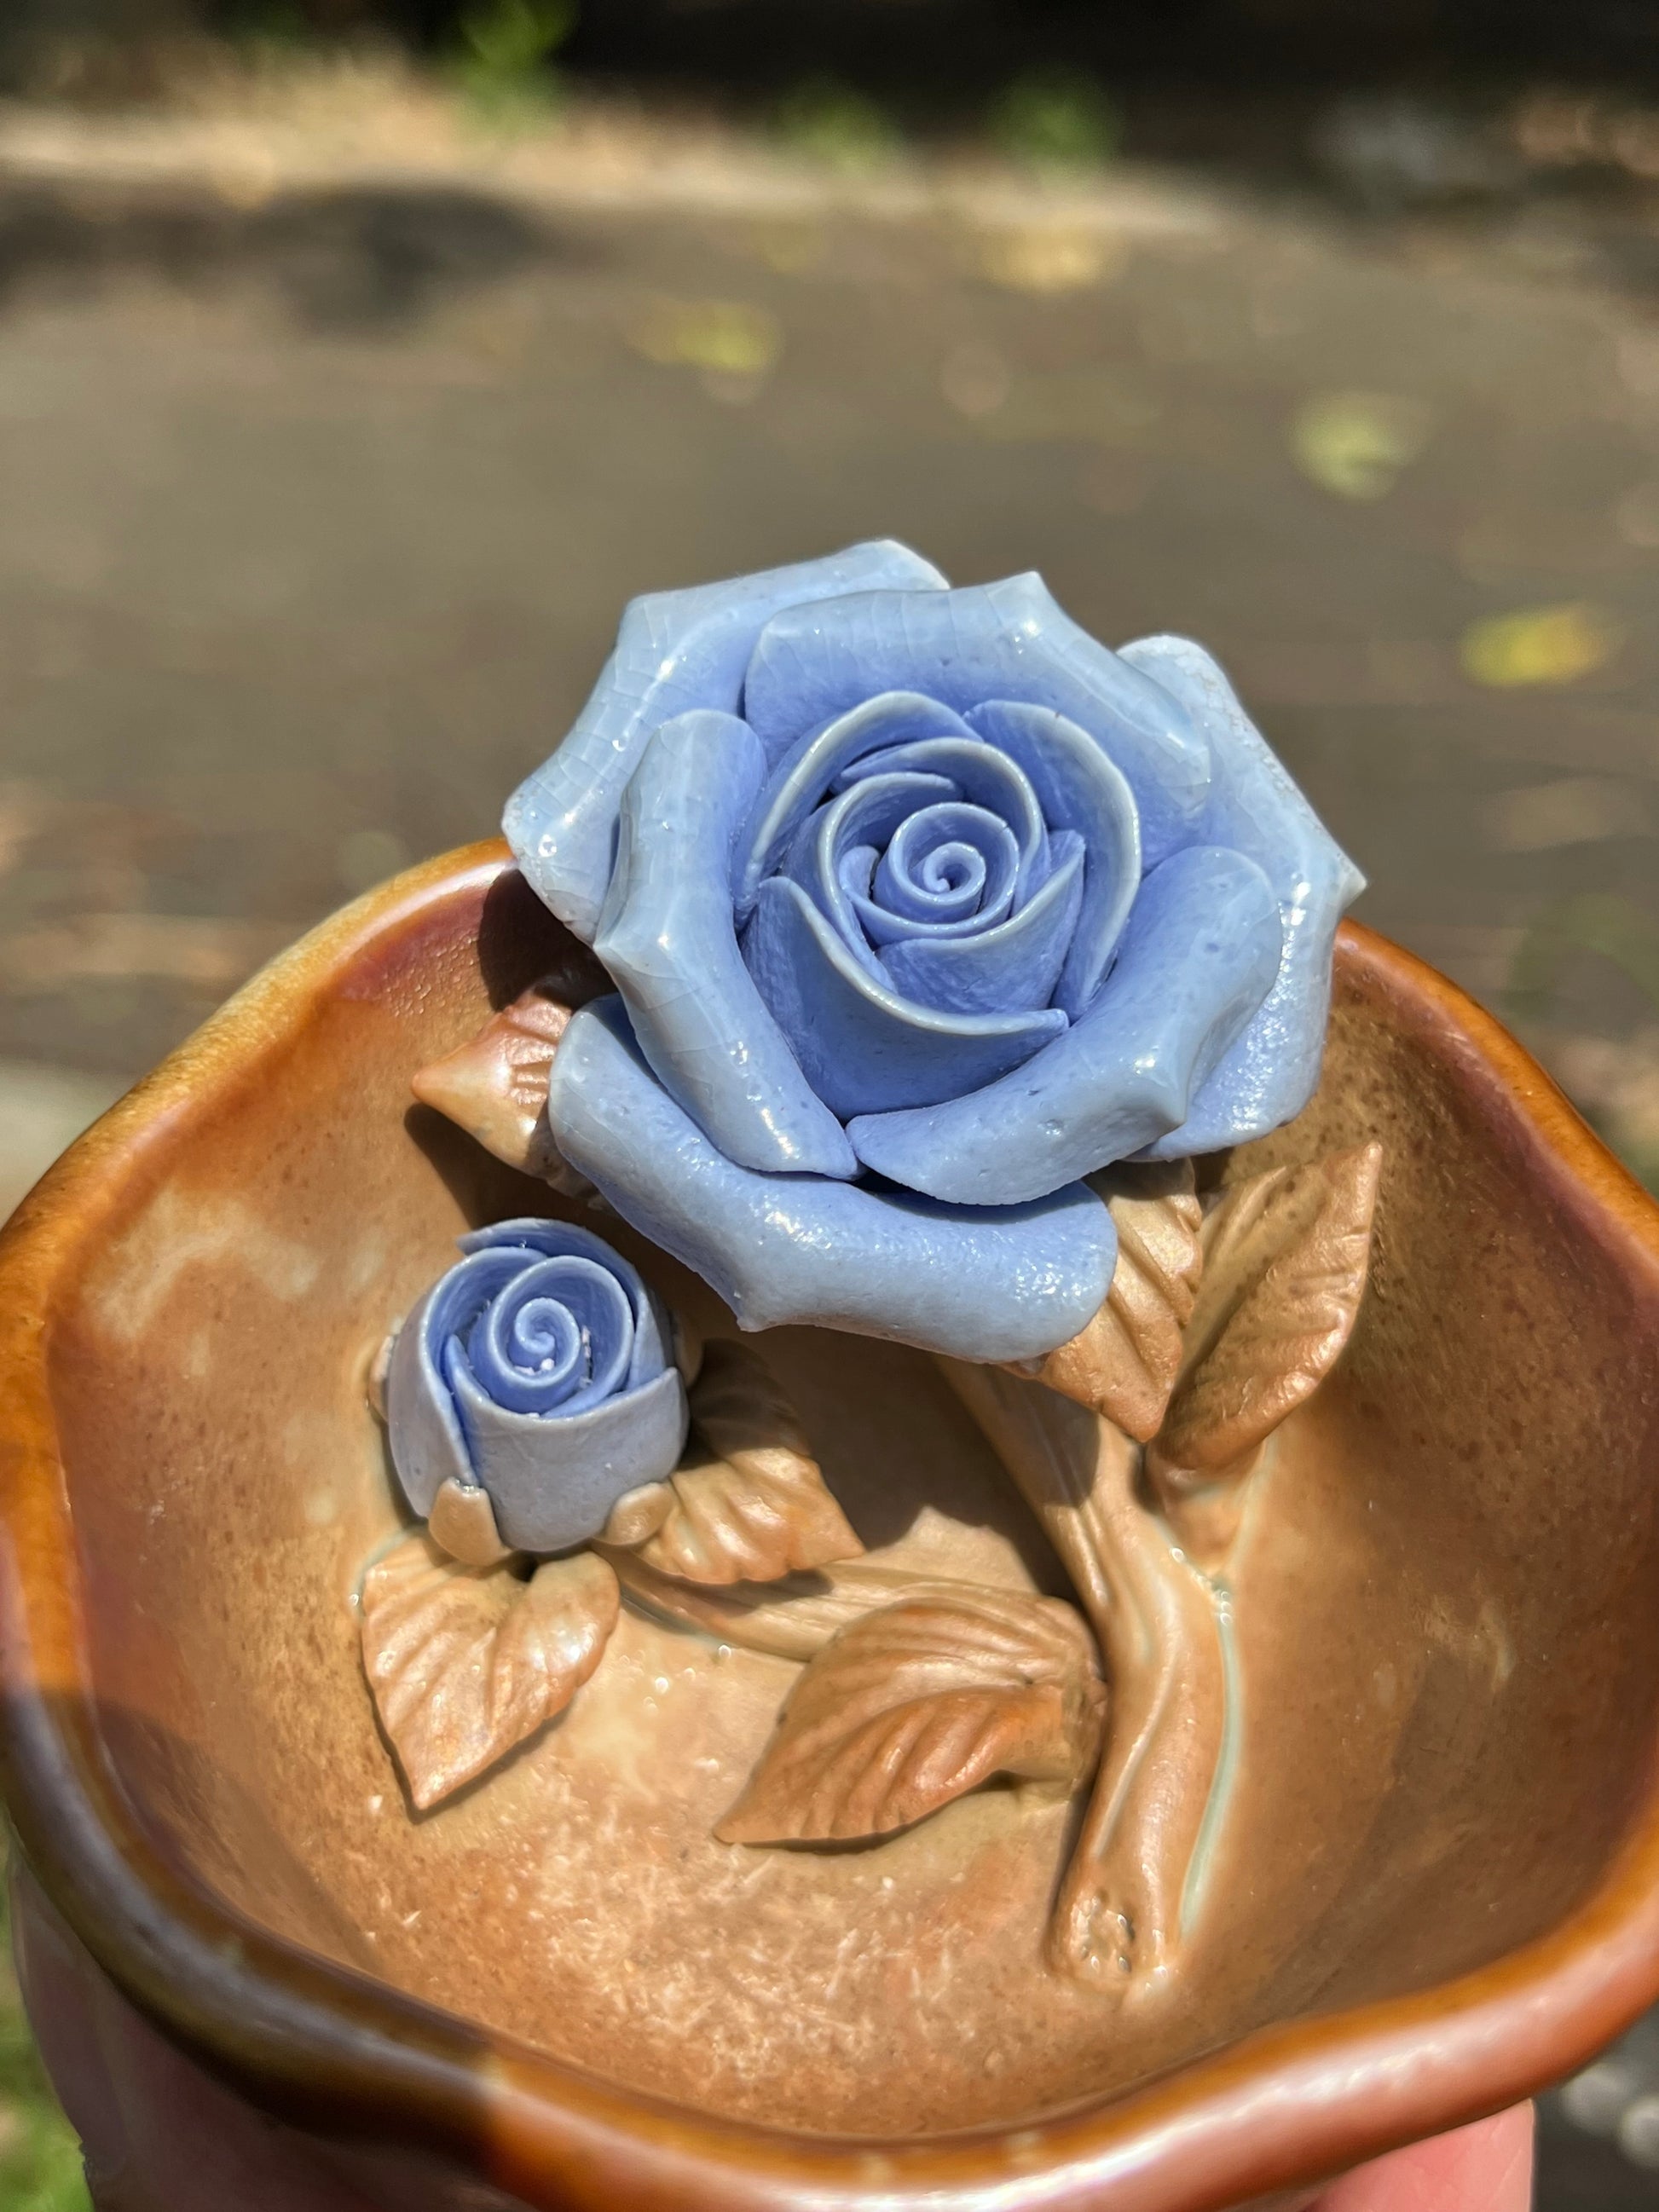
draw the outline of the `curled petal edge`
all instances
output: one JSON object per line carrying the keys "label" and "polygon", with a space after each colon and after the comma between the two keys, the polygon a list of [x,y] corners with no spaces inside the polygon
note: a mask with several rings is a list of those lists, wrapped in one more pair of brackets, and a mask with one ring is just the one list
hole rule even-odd
{"label": "curled petal edge", "polygon": [[989,701],[968,714],[969,725],[1018,764],[1032,785],[1051,836],[1068,829],[1081,836],[1088,857],[1083,904],[1053,1000],[1075,1021],[1091,1003],[1112,958],[1138,893],[1143,873],[1139,818],[1133,790],[1104,748],[1067,717],[1052,710],[1006,701]]}
{"label": "curled petal edge", "polygon": [[592,943],[610,880],[621,795],[651,732],[665,720],[695,708],[738,711],[752,648],[768,619],[785,607],[875,587],[919,592],[945,589],[945,578],[921,557],[893,540],[856,544],[831,556],[684,590],[647,594],[631,601],[625,611],[615,648],[580,715],[550,757],[513,793],[502,823],[522,872],[545,905],[583,941]]}
{"label": "curled petal edge", "polygon": [[617,863],[594,945],[623,997],[636,1039],[658,1078],[728,1158],[763,1172],[812,1172],[848,1179],[858,1173],[858,1163],[835,1115],[812,1091],[784,1034],[761,997],[736,942],[730,889],[735,843],[764,775],[764,757],[747,726],[736,717],[702,710],[680,716],[653,733],[623,798]]}
{"label": "curled petal edge", "polygon": [[744,956],[763,997],[792,1043],[813,1088],[836,1115],[847,1116],[927,1103],[977,1091],[1024,1062],[1065,1030],[1067,1018],[1057,1007],[1012,1012],[967,1013],[922,1005],[866,969],[798,884],[775,877],[764,883],[743,939]]}
{"label": "curled petal edge", "polygon": [[599,1000],[574,1018],[555,1059],[548,1109],[561,1146],[627,1221],[702,1275],[726,1301],[745,1330],[796,1322],[835,1327],[975,1360],[1039,1358],[1078,1333],[1108,1294],[1115,1259],[1116,1235],[1107,1206],[1082,1183],[1070,1184],[1038,1203],[1006,1208],[951,1208],[922,1198],[815,1178],[761,1176],[726,1160],[655,1080],[632,1037],[620,1000]]}
{"label": "curled petal edge", "polygon": [[853,1119],[847,1132],[866,1165],[894,1182],[958,1205],[1016,1203],[1133,1154],[1186,1120],[1189,1099],[1261,1002],[1279,968],[1282,937],[1279,906],[1262,870],[1240,853],[1197,847],[1176,855],[1146,878],[1114,970],[1085,1016],[1012,1075],[941,1105]]}
{"label": "curled petal edge", "polygon": [[1213,780],[1199,835],[1206,841],[1241,851],[1263,868],[1279,902],[1285,945],[1278,975],[1258,1010],[1198,1088],[1183,1123],[1148,1147],[1148,1158],[1169,1159],[1221,1149],[1266,1133],[1302,1111],[1317,1085],[1328,1015],[1334,933],[1343,910],[1364,887],[1364,877],[1329,835],[1300,790],[1251,721],[1218,665],[1200,646],[1177,636],[1154,636],[1122,647],[1120,658],[1152,677],[1183,705],[1210,746]]}
{"label": "curled petal edge", "polygon": [[1182,701],[1159,678],[1109,650],[1066,617],[1037,574],[1027,574],[949,592],[877,588],[830,601],[794,603],[773,615],[758,635],[744,687],[744,714],[769,753],[878,693],[910,690],[924,694],[962,714],[990,701],[1013,701],[1055,710],[1085,730],[1109,753],[1133,792],[1147,867],[1197,838],[1210,785],[1209,747]]}

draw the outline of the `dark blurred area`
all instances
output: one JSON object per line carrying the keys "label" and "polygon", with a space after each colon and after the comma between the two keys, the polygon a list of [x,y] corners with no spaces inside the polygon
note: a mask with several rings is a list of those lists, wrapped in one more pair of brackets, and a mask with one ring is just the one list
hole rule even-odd
{"label": "dark blurred area", "polygon": [[[556,10],[560,64],[580,82],[716,101],[729,112],[765,113],[790,87],[827,76],[873,98],[904,131],[927,137],[974,127],[1011,80],[1033,70],[1084,73],[1114,88],[1138,150],[1194,158],[1243,149],[1258,164],[1276,139],[1288,173],[1306,167],[1304,125],[1334,87],[1426,89],[1480,106],[1528,82],[1618,86],[1630,96],[1659,84],[1659,9],[1649,0],[583,0]],[[9,0],[0,26],[0,70],[15,89],[55,82],[87,99],[122,100],[152,90],[171,46],[193,39],[330,42],[386,37],[434,58],[458,52],[477,0]]]}
{"label": "dark blurred area", "polygon": [[[1154,68],[1234,82],[1241,57],[1278,76],[1468,72],[1484,79],[1537,69],[1571,73],[1655,65],[1659,26],[1646,0],[1167,0],[1155,7],[1139,0],[585,0],[568,57],[575,67],[656,74],[715,70],[724,88],[798,69],[853,68],[906,91],[922,112],[934,97],[948,103],[957,86],[994,82],[1017,60],[1065,58],[1116,72]],[[14,33],[94,33],[132,42],[165,34],[272,33],[330,39],[380,28],[431,48],[453,35],[467,0],[12,0],[8,11]],[[937,40],[950,38],[948,83],[941,83]]]}

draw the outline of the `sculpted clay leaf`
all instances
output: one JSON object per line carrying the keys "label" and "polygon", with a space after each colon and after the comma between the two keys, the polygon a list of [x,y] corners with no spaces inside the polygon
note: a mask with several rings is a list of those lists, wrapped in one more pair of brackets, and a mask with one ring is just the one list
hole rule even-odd
{"label": "sculpted clay leaf", "polygon": [[440,1486],[428,1518],[428,1534],[438,1548],[461,1564],[474,1567],[492,1567],[512,1557],[511,1547],[501,1540],[489,1494],[478,1486],[463,1485],[450,1476]]}
{"label": "sculpted clay leaf", "polygon": [[544,1565],[526,1583],[504,1568],[468,1569],[447,1558],[424,1534],[408,1538],[368,1571],[362,1597],[363,1663],[382,1723],[418,1808],[428,1809],[495,1764],[563,1707],[597,1666],[617,1620],[620,1591],[612,1568],[590,1553]]}
{"label": "sculpted clay leaf", "polygon": [[1228,1192],[1205,1224],[1206,1269],[1190,1325],[1180,1379],[1149,1462],[1156,1478],[1213,1482],[1237,1470],[1330,1371],[1350,1335],[1365,1286],[1382,1158],[1382,1146],[1373,1143],[1297,1169],[1273,1170]]}
{"label": "sculpted clay leaf", "polygon": [[1161,1423],[1180,1367],[1183,1329],[1189,1317],[1204,1261],[1200,1237],[1201,1213],[1190,1161],[1144,1165],[1124,1164],[1088,1179],[1110,1210],[1118,1232],[1117,1259],[1108,1297],[1084,1329],[1040,1362],[1013,1368],[1101,1414],[1140,1442],[1152,1437]]}
{"label": "sculpted clay leaf", "polygon": [[591,1187],[564,1162],[551,1138],[545,1113],[553,1055],[575,1008],[611,987],[587,957],[573,955],[564,971],[544,977],[488,1021],[464,1046],[415,1073],[411,1085],[416,1097],[451,1119],[507,1165],[546,1180],[568,1196],[584,1196]]}
{"label": "sculpted clay leaf", "polygon": [[688,1583],[713,1585],[771,1582],[786,1574],[856,1557],[864,1548],[824,1481],[795,1413],[763,1358],[747,1346],[721,1340],[706,1345],[702,1370],[690,1395],[694,1431],[685,1459],[668,1481],[643,1487],[620,1499],[604,1533],[607,1544],[632,1547],[646,1566]]}
{"label": "sculpted clay leaf", "polygon": [[963,1584],[944,1593],[935,1591],[894,1603],[842,1629],[807,1668],[784,1706],[775,1736],[744,1793],[715,1831],[723,1840],[751,1844],[842,1840],[878,1836],[910,1825],[1001,1772],[1070,1790],[1088,1775],[1098,1755],[1106,1701],[1093,1642],[1076,1613],[1059,1601]]}

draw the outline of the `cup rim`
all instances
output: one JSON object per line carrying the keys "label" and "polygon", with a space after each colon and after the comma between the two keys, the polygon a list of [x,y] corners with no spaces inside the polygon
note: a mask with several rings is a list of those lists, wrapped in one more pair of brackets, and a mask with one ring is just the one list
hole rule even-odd
{"label": "cup rim", "polygon": [[[285,1942],[246,1918],[166,1854],[124,1790],[99,1729],[68,1488],[47,1384],[47,1342],[58,1288],[132,1179],[150,1175],[166,1133],[214,1091],[242,1080],[377,950],[483,896],[513,863],[497,839],[443,855],[398,876],[324,922],[272,963],[70,1149],[11,1218],[0,1246],[0,1788],[30,1871],[104,1972],[166,2032],[271,2110],[336,2130],[424,2142],[535,2207],[682,2206],[700,2212],[769,2212],[785,2204],[831,2212],[872,2203],[957,2212],[1012,2203],[1071,2212],[1110,2199],[1120,2212],[1203,2212],[1272,2192],[1306,2189],[1364,2159],[1504,2107],[1583,2063],[1659,1996],[1659,1762],[1598,1886],[1553,1929],[1480,1969],[1407,1996],[1267,2027],[1131,2091],[1030,2123],[899,2140],[816,2136],[720,2118],[604,2081]],[[1338,938],[1339,981],[1382,1004],[1395,1026],[1445,1063],[1525,1176],[1543,1180],[1575,1226],[1609,1251],[1633,1291],[1659,1304],[1659,1210],[1514,1038],[1447,979],[1364,926],[1346,922]]]}

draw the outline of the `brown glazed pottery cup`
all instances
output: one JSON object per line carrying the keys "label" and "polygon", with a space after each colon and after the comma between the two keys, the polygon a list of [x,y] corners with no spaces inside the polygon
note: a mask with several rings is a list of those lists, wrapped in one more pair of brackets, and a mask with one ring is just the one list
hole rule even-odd
{"label": "brown glazed pottery cup", "polygon": [[[1441,977],[1359,927],[1342,931],[1323,1085],[1304,1115],[1249,1152],[1263,1167],[1380,1138],[1386,1153],[1371,1280],[1353,1338],[1328,1387],[1286,1425],[1279,1601],[1240,1628],[1250,1650],[1240,1819],[1212,1958],[1185,2007],[1145,2033],[1068,1997],[1071,2043],[1051,2060],[1015,2001],[981,2087],[935,2094],[898,1976],[794,2075],[744,2075],[729,2019],[645,1950],[600,1942],[580,2002],[556,1976],[592,1933],[537,1839],[511,1813],[562,1770],[559,1723],[510,1768],[423,1820],[411,1817],[365,1694],[351,1605],[363,1559],[398,1520],[363,1383],[374,1348],[472,1223],[545,1207],[547,1197],[410,1100],[410,1079],[544,973],[562,938],[493,844],[434,860],[359,901],[276,962],[70,1151],[14,1218],[0,1247],[0,1597],[5,1804],[15,1832],[18,1948],[28,2004],[109,2212],[171,2212],[177,2204],[394,2212],[1191,2212],[1261,2200],[1295,2205],[1352,2165],[1510,2104],[1581,2064],[1659,1993],[1659,1213],[1510,1036]],[[977,1448],[920,1355],[859,1341],[846,1402],[885,1390],[924,1456],[932,1425],[967,1459]],[[772,1854],[799,1912],[876,1883],[880,1856]],[[673,1896],[673,1805],[612,1852],[611,1889]],[[964,1838],[1014,1817],[1007,1793],[951,1809]],[[995,2012],[971,1943],[948,1969]],[[782,2050],[818,2031],[776,2006],[769,2032]],[[917,1918],[913,1943],[941,1972],[937,1932]]]}

